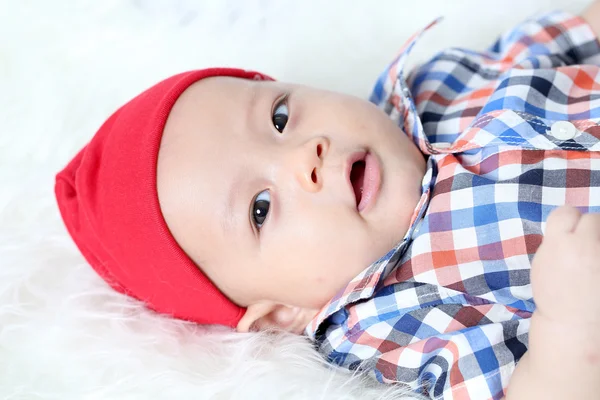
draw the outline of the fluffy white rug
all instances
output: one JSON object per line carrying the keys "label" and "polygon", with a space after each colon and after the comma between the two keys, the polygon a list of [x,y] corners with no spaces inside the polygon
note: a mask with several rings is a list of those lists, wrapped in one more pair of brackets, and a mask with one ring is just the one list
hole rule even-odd
{"label": "fluffy white rug", "polygon": [[158,79],[182,70],[217,65],[257,68],[278,78],[366,96],[377,75],[409,35],[440,14],[447,18],[416,47],[413,61],[418,61],[444,46],[466,46],[481,48],[491,43],[497,34],[533,13],[561,7],[578,13],[590,0],[509,0],[489,2],[478,0],[363,1],[187,0],[20,1],[0,0],[0,399],[134,399],[163,398],[358,399],[398,398],[399,393],[327,367],[302,338],[270,335],[238,335],[178,322],[148,312],[132,301],[111,291],[88,267],[68,237],[57,212],[52,194],[54,175],[89,138],[107,115],[123,102]]}

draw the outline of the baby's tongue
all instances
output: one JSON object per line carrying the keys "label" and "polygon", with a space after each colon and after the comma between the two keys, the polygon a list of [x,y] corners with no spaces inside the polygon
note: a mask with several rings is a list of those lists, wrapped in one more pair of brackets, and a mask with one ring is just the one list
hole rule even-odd
{"label": "baby's tongue", "polygon": [[356,206],[358,207],[362,198],[363,184],[364,180],[365,166],[365,161],[358,161],[353,164],[352,169],[350,175],[350,179],[353,187],[356,200]]}

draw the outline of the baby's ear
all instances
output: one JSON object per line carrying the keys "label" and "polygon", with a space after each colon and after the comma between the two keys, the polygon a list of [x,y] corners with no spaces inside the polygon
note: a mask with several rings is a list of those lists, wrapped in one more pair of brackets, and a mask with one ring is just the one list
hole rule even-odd
{"label": "baby's ear", "polygon": [[236,328],[238,332],[259,331],[275,328],[294,333],[301,334],[310,321],[316,314],[318,310],[311,310],[279,304],[267,302],[262,302],[248,306],[246,312],[238,324]]}

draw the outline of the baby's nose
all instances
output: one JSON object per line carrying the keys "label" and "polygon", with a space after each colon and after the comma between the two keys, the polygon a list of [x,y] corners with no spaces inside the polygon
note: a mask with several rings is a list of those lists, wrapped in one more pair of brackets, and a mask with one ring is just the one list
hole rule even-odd
{"label": "baby's nose", "polygon": [[312,193],[319,191],[323,185],[323,176],[322,172],[324,159],[328,152],[330,144],[328,138],[319,137],[312,139],[300,146],[297,152],[296,169],[296,178],[303,189]]}

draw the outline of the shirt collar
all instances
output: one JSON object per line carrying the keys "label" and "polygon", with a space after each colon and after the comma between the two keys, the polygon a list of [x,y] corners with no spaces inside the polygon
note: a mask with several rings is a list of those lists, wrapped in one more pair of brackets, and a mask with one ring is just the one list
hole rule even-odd
{"label": "shirt collar", "polygon": [[434,154],[438,152],[432,148],[426,136],[408,85],[405,68],[408,57],[416,44],[427,31],[439,23],[443,19],[440,17],[433,21],[423,28],[412,35],[402,47],[399,53],[396,57],[383,72],[378,79],[369,101],[376,104],[394,120],[414,142],[424,154]]}

